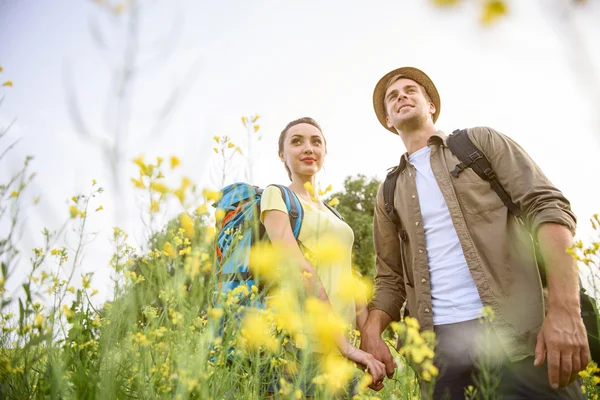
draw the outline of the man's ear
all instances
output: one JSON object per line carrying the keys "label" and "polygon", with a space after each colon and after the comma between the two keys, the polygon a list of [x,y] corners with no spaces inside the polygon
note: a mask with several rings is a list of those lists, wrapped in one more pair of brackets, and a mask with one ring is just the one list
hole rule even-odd
{"label": "man's ear", "polygon": [[388,128],[393,128],[393,125],[390,120],[389,116],[386,115],[386,124]]}
{"label": "man's ear", "polygon": [[436,109],[435,104],[432,102],[430,102],[430,113],[433,118],[434,113],[435,115]]}
{"label": "man's ear", "polygon": [[285,162],[283,155],[283,153],[281,152],[277,153],[279,154],[279,157],[282,162]]}

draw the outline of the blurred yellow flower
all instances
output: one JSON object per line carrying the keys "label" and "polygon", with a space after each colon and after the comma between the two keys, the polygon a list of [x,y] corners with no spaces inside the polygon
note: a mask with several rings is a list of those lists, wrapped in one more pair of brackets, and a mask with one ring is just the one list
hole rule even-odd
{"label": "blurred yellow flower", "polygon": [[254,132],[256,132],[260,129],[260,125],[258,124],[257,124],[253,126]]}
{"label": "blurred yellow flower", "polygon": [[97,212],[98,211],[104,210],[103,206],[101,204],[95,211]]}
{"label": "blurred yellow flower", "polygon": [[140,171],[142,175],[151,176],[152,172],[152,166],[145,165],[142,154],[132,160],[140,169]]}
{"label": "blurred yellow flower", "polygon": [[312,253],[312,256],[317,260],[324,265],[333,265],[343,259],[346,251],[345,247],[337,237],[332,235],[324,235],[319,241],[317,246]]}
{"label": "blurred yellow flower", "polygon": [[321,348],[322,351],[326,352],[337,349],[337,345],[338,341],[344,333],[346,325],[333,311],[329,305],[314,297],[310,297],[305,301],[306,319],[306,327],[309,329]]}
{"label": "blurred yellow flower", "polygon": [[438,6],[444,7],[445,6],[451,6],[456,5],[461,1],[459,0],[432,0],[435,5]]}
{"label": "blurred yellow flower", "polygon": [[170,165],[171,169],[173,169],[181,164],[179,159],[175,156],[172,156],[170,159]]}
{"label": "blurred yellow flower", "polygon": [[218,201],[220,200],[222,195],[221,192],[217,191],[210,190],[208,189],[204,189],[202,193],[204,198],[208,201]]}
{"label": "blurred yellow flower", "polygon": [[217,320],[221,318],[224,314],[224,313],[223,309],[219,308],[213,308],[210,310],[210,314],[213,319]]}
{"label": "blurred yellow flower", "polygon": [[219,153],[218,149],[216,148],[217,147],[213,148],[213,150],[217,155]]}
{"label": "blurred yellow flower", "polygon": [[302,329],[302,319],[300,313],[300,308],[298,302],[298,296],[289,289],[279,289],[270,293],[267,301],[268,309],[273,311],[274,315],[274,321],[278,328],[285,330],[288,333],[292,335],[298,332]]}
{"label": "blurred yellow flower", "polygon": [[15,198],[19,196],[19,191],[14,191],[10,194],[9,198]]}
{"label": "blurred yellow flower", "polygon": [[9,87],[13,87],[13,82],[10,80],[5,81],[2,85],[2,86]]}
{"label": "blurred yellow flower", "polygon": [[351,273],[345,275],[341,278],[339,294],[342,299],[347,301],[354,300],[358,303],[364,304],[370,300],[373,292],[373,287],[371,281],[355,276]]}
{"label": "blurred yellow flower", "polygon": [[3,68],[4,67],[0,66],[0,72],[3,72]]}
{"label": "blurred yellow flower", "polygon": [[160,204],[159,202],[155,200],[151,200],[150,207],[150,211],[151,213],[155,213],[159,212],[160,208]]}
{"label": "blurred yellow flower", "polygon": [[166,242],[163,248],[163,251],[165,255],[171,258],[175,258],[177,255],[177,254],[174,248],[170,242]]}
{"label": "blurred yellow flower", "polygon": [[169,188],[164,184],[163,183],[154,181],[150,183],[150,188],[162,194],[165,194],[169,192]]}
{"label": "blurred yellow flower", "polygon": [[75,205],[71,205],[69,209],[70,217],[73,218],[78,217],[76,216],[80,215],[80,211]]}
{"label": "blurred yellow flower", "polygon": [[481,18],[481,22],[486,25],[489,25],[495,22],[500,18],[508,14],[508,8],[506,2],[501,0],[486,0],[484,4],[482,13]]}
{"label": "blurred yellow flower", "polygon": [[264,242],[258,242],[251,248],[250,253],[249,267],[253,275],[259,279],[264,279],[270,283],[277,283],[280,278],[281,269],[285,262],[285,252],[281,246],[271,244]]}
{"label": "blurred yellow flower", "polygon": [[228,148],[232,148],[236,146],[235,145],[233,142],[229,142],[228,144]]}
{"label": "blurred yellow flower", "polygon": [[140,188],[145,188],[145,186],[142,179],[137,180],[133,178],[131,178],[131,181],[134,183],[135,187]]}
{"label": "blurred yellow flower", "polygon": [[225,210],[220,208],[215,212],[215,220],[218,222],[222,220],[225,216]]}
{"label": "blurred yellow flower", "polygon": [[271,334],[271,330],[268,321],[263,312],[252,310],[245,315],[242,322],[241,334],[244,340],[244,344],[251,349],[257,349],[264,348],[272,352],[275,352],[279,350],[279,341]]}
{"label": "blurred yellow flower", "polygon": [[244,116],[242,116],[241,119],[244,126],[246,126],[247,122],[247,118]]}
{"label": "blurred yellow flower", "polygon": [[219,143],[220,141],[220,137],[218,136],[214,136],[213,139],[216,143]]}
{"label": "blurred yellow flower", "polygon": [[355,368],[349,361],[342,357],[334,354],[330,354],[326,356],[322,366],[322,372],[326,375],[325,386],[330,392],[334,392],[344,390],[352,378]]}
{"label": "blurred yellow flower", "polygon": [[187,237],[190,238],[194,237],[195,233],[194,222],[192,218],[186,213],[181,213],[179,217],[180,223],[181,225],[185,230]]}
{"label": "blurred yellow flower", "polygon": [[208,211],[206,204],[202,204],[196,208],[196,214],[201,215],[207,213]]}
{"label": "blurred yellow flower", "polygon": [[329,206],[333,207],[337,206],[340,202],[338,198],[336,197],[332,199],[331,199],[328,204]]}

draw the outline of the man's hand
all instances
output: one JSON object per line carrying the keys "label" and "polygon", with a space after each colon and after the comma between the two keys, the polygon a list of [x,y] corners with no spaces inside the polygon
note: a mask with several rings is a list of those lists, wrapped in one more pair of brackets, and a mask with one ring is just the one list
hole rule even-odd
{"label": "man's hand", "polygon": [[[364,331],[361,336],[360,349],[370,354],[385,365],[385,371],[388,378],[392,378],[394,374],[395,364],[389,349],[388,347],[381,337],[381,335],[374,326],[368,326]],[[379,392],[384,385],[377,386],[375,382],[368,387]]]}
{"label": "man's hand", "polygon": [[534,365],[539,366],[543,364],[547,353],[548,363],[548,373],[550,385],[555,389],[569,385],[577,378],[578,372],[586,368],[589,361],[589,349],[586,330],[577,307],[573,309],[549,309],[548,313],[537,336]]}

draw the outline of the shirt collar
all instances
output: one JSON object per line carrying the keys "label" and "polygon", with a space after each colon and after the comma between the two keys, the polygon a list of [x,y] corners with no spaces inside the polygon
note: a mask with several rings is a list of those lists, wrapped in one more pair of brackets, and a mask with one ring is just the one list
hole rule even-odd
{"label": "shirt collar", "polygon": [[[442,131],[438,129],[428,140],[427,145],[431,147],[434,146],[438,146],[447,147],[447,135]],[[399,164],[400,171],[403,171],[405,169],[408,162],[408,152],[405,152],[401,157]]]}

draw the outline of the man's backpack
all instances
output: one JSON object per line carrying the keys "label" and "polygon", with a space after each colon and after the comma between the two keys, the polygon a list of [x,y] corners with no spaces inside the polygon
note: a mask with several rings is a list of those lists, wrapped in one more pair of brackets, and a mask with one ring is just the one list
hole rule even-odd
{"label": "man's backpack", "polygon": [[[451,173],[456,179],[465,168],[470,168],[483,180],[487,181],[511,213],[517,217],[521,217],[521,210],[511,199],[509,194],[503,188],[497,178],[491,164],[484,154],[473,143],[469,137],[467,130],[456,130],[448,137],[447,144],[452,153],[461,161]],[[592,360],[600,360],[600,337],[598,332],[597,317],[598,313],[595,299],[589,296],[580,284],[581,312],[582,318],[586,327]],[[386,177],[383,190],[385,207],[389,217],[395,223],[398,230],[401,242],[401,257],[405,267],[407,267],[404,254],[404,248],[407,236],[394,206],[394,193],[399,172],[399,168],[393,168]],[[545,266],[536,240],[534,240],[534,247],[542,284],[546,288],[546,279]]]}

